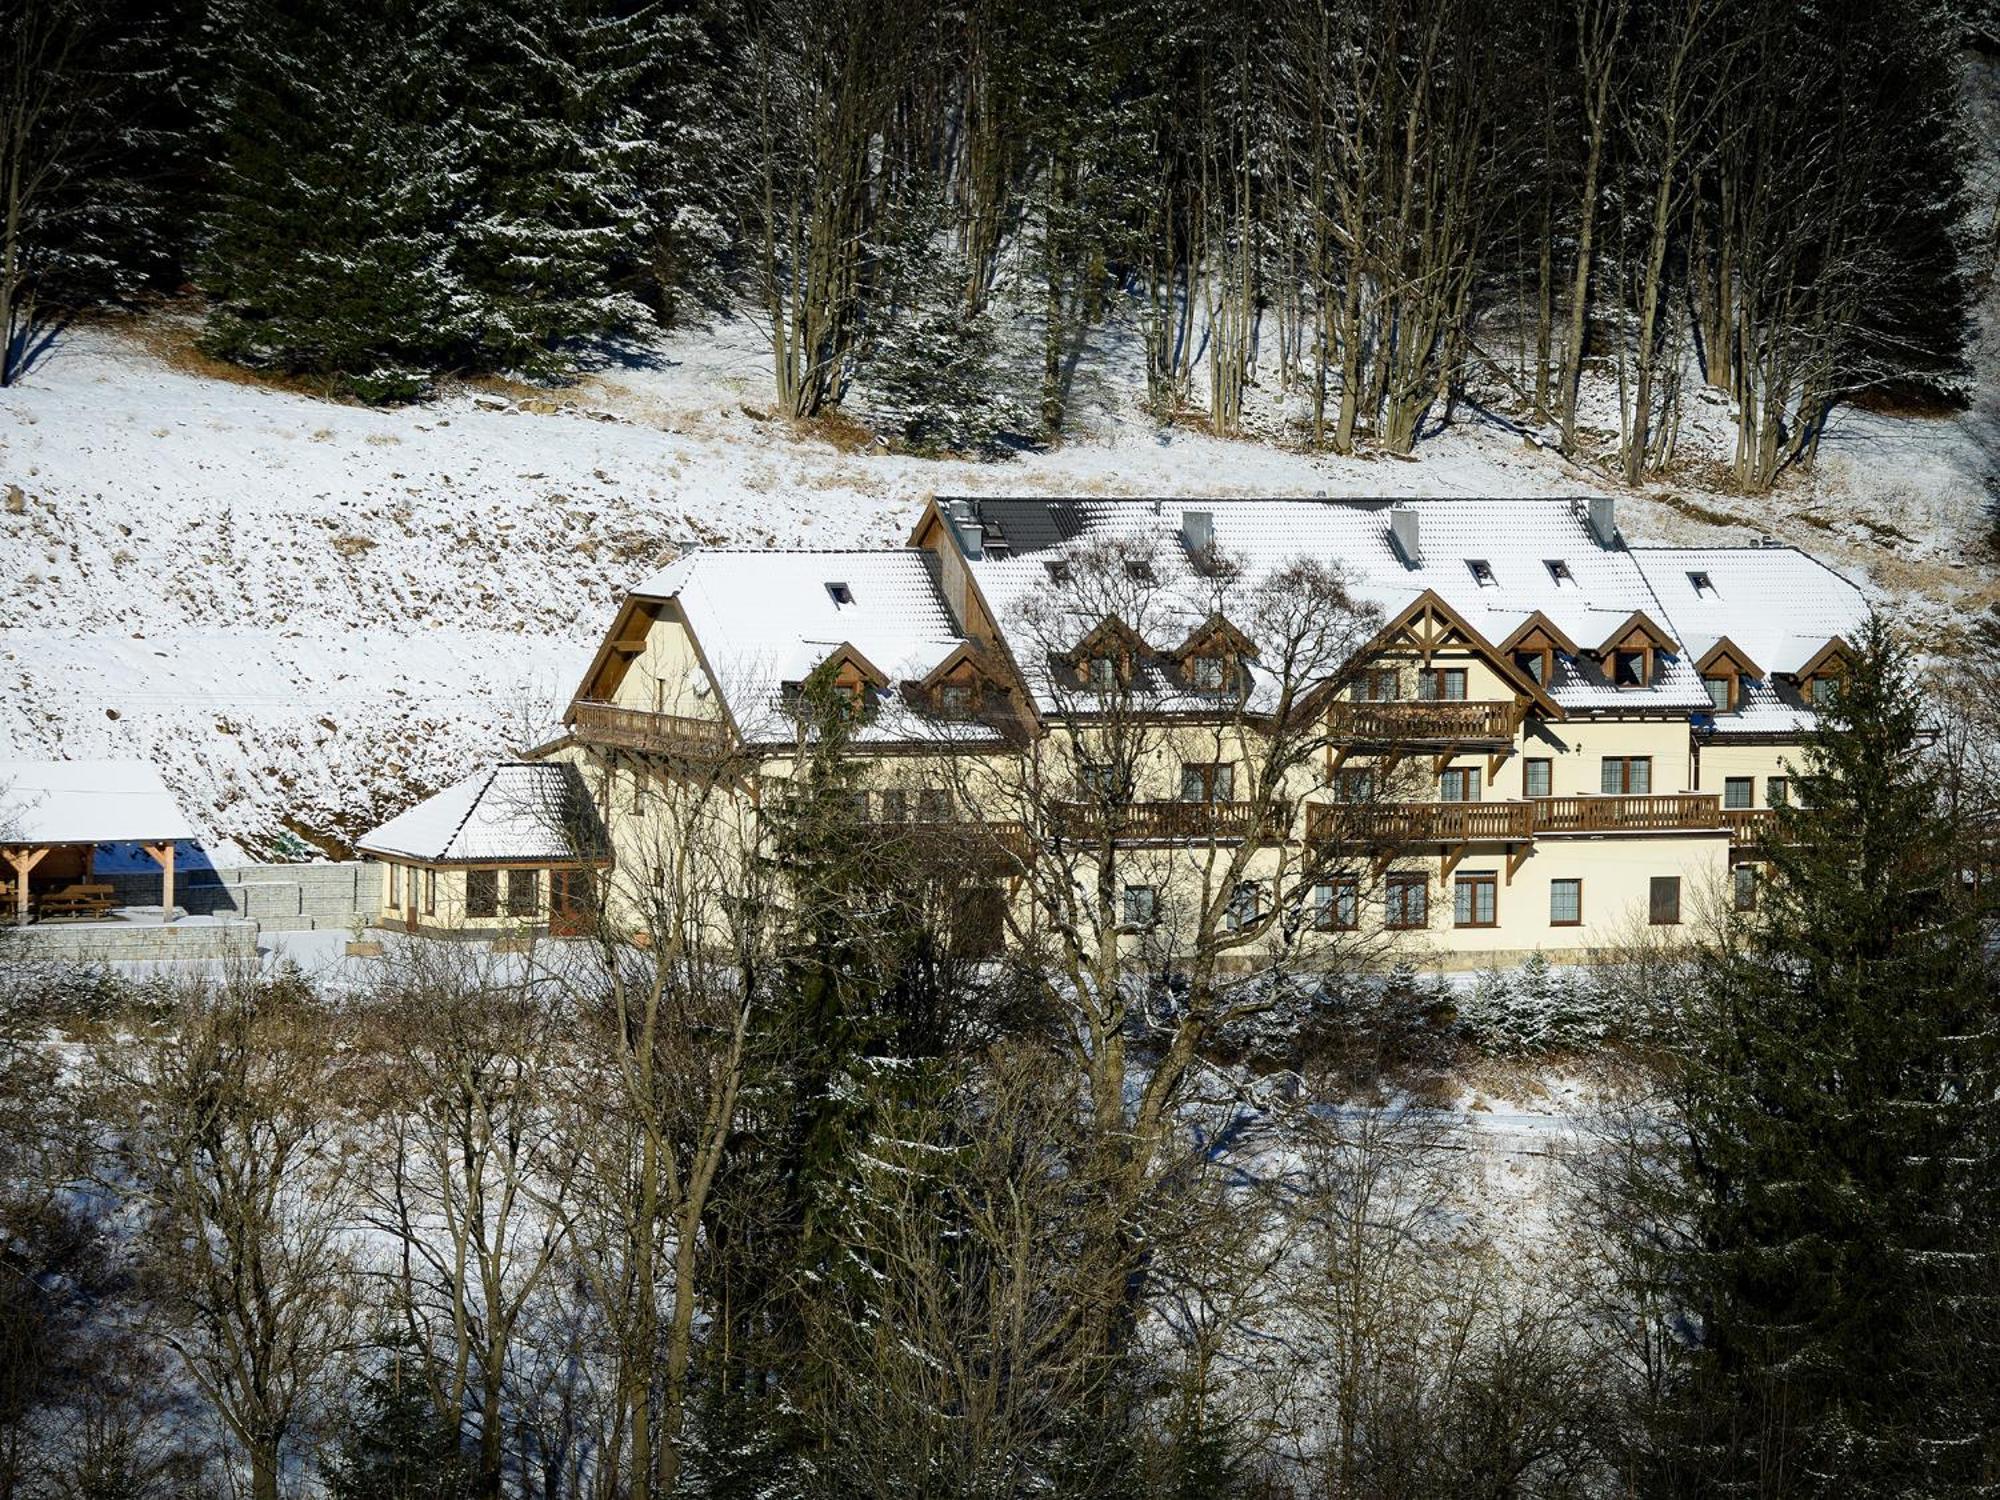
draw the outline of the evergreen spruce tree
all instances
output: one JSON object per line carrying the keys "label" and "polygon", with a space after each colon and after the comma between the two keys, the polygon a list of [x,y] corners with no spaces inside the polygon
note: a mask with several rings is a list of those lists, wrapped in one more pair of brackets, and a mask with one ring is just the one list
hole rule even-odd
{"label": "evergreen spruce tree", "polygon": [[449,264],[464,289],[468,363],[546,378],[573,367],[576,340],[630,331],[651,321],[649,312],[620,278],[652,231],[640,180],[650,147],[634,100],[649,65],[655,10],[620,11],[608,0],[445,0],[429,12],[425,44],[454,63],[445,84],[449,121],[439,138],[450,165],[452,193]]}
{"label": "evergreen spruce tree", "polygon": [[342,1435],[327,1474],[330,1500],[469,1500],[475,1492],[472,1467],[462,1454],[456,1425],[439,1420],[418,1372],[421,1355],[407,1340],[397,1340],[386,1347],[384,1365],[363,1380],[357,1417]]}
{"label": "evergreen spruce tree", "polygon": [[444,60],[413,47],[413,9],[403,0],[361,0],[360,6],[311,0],[284,6],[221,0],[214,23],[225,37],[226,71],[213,106],[219,159],[216,197],[206,228],[203,281],[213,304],[203,344],[225,358],[287,374],[326,377],[333,388],[373,400],[405,398],[419,393],[461,340],[462,292],[446,263],[447,238],[439,207],[447,183],[424,109]]}
{"label": "evergreen spruce tree", "polygon": [[1674,1091],[1683,1138],[1672,1183],[1651,1221],[1684,1231],[1679,1250],[1657,1266],[1686,1316],[1681,1382],[1656,1435],[1655,1487],[1666,1493],[1937,1495],[1988,1493],[2000,1459],[2000,1064],[1988,914],[1960,879],[1960,848],[1925,756],[1925,706],[1905,653],[1878,618],[1858,638],[1839,699],[1824,709],[1768,848],[1771,871],[1754,914],[1700,952],[1678,1039]]}

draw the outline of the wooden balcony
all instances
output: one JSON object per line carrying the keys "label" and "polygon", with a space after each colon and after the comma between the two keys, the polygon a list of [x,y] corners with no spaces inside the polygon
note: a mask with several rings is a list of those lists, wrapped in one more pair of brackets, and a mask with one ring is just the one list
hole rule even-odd
{"label": "wooden balcony", "polygon": [[1636,833],[1719,830],[1725,826],[1718,798],[1710,794],[1667,794],[1659,795],[1609,795],[1534,799],[1529,805],[1534,809],[1534,830],[1537,835]]}
{"label": "wooden balcony", "polygon": [[1336,737],[1364,743],[1394,745],[1511,745],[1522,721],[1523,709],[1513,701],[1440,701],[1419,700],[1369,703],[1340,702],[1331,706],[1328,729]]}
{"label": "wooden balcony", "polygon": [[1307,839],[1332,840],[1375,846],[1488,842],[1519,843],[1533,838],[1532,803],[1492,801],[1488,802],[1409,802],[1370,804],[1314,804],[1307,807]]}
{"label": "wooden balcony", "polygon": [[725,752],[732,744],[728,726],[720,720],[702,719],[640,710],[580,699],[571,706],[571,724],[578,739],[591,743],[666,755],[713,756]]}
{"label": "wooden balcony", "polygon": [[1771,809],[1725,809],[1722,815],[1730,831],[1730,841],[1733,846],[1746,848],[1760,846],[1767,841],[1775,824],[1775,818]]}
{"label": "wooden balcony", "polygon": [[[1260,813],[1268,818],[1269,810],[1248,802],[1156,801],[1136,802],[1110,809],[1110,838],[1119,843],[1184,843],[1192,845],[1240,842],[1258,830]],[[1105,810],[1097,804],[1059,803],[1055,809],[1062,836],[1074,842],[1097,842],[1106,838]]]}

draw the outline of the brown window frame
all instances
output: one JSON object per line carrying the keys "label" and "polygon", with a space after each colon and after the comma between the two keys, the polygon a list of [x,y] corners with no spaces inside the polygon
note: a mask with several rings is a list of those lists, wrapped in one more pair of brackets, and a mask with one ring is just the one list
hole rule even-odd
{"label": "brown window frame", "polygon": [[[1496,874],[1476,872],[1456,875],[1453,886],[1453,928],[1488,929],[1498,927],[1498,878]],[[1465,920],[1460,919],[1458,909],[1460,891],[1469,892],[1469,904],[1474,916]],[[1484,921],[1477,918],[1481,889],[1485,891],[1490,914]]]}
{"label": "brown window frame", "polygon": [[[1630,796],[1653,795],[1651,771],[1654,757],[1649,756],[1603,756],[1600,762],[1600,794]],[[1604,768],[1614,764],[1619,766],[1620,789],[1612,791],[1604,788],[1603,775]],[[1646,787],[1642,790],[1634,789],[1632,771],[1633,766],[1642,763],[1646,766]]]}
{"label": "brown window frame", "polygon": [[[1377,785],[1376,770],[1370,766],[1358,767],[1345,767],[1337,772],[1333,786],[1334,800],[1342,804],[1355,805],[1368,803],[1375,800]],[[1352,794],[1358,789],[1359,795]]]}
{"label": "brown window frame", "polygon": [[[1611,653],[1611,671],[1609,675],[1612,687],[1621,690],[1643,689],[1650,685],[1651,669],[1651,655],[1650,651],[1617,649]],[[1623,680],[1627,660],[1633,663],[1632,681]]]}
{"label": "brown window frame", "polygon": [[1396,667],[1362,669],[1357,673],[1353,686],[1353,701],[1364,703],[1400,702],[1401,673]]}
{"label": "brown window frame", "polygon": [[[1315,931],[1357,931],[1360,924],[1360,891],[1358,878],[1350,876],[1341,876],[1314,883],[1309,895],[1312,905],[1312,926]],[[1343,893],[1346,898],[1348,917],[1345,921],[1340,919]],[[1324,903],[1319,897],[1322,890],[1328,894]]]}
{"label": "brown window frame", "polygon": [[1759,875],[1755,864],[1744,863],[1732,866],[1732,908],[1738,912],[1754,911],[1758,903]]}
{"label": "brown window frame", "polygon": [[[541,912],[541,871],[531,868],[511,868],[506,871],[502,897],[505,915],[511,918],[534,917]],[[526,890],[525,901],[520,893],[524,881]]]}
{"label": "brown window frame", "polygon": [[[1550,882],[1550,909],[1549,926],[1554,927],[1580,927],[1584,925],[1583,908],[1584,883],[1582,877],[1553,877]],[[1555,888],[1560,885],[1574,886],[1576,895],[1575,906],[1576,915],[1572,918],[1558,918],[1555,914]]]}
{"label": "brown window frame", "polygon": [[[1532,757],[1524,759],[1522,776],[1523,794],[1525,798],[1541,798],[1553,795],[1553,759],[1548,757]],[[1539,792],[1534,791],[1531,786],[1531,772],[1539,766],[1543,774],[1544,790]]]}
{"label": "brown window frame", "polygon": [[[1418,672],[1418,701],[1446,703],[1469,701],[1469,670],[1464,667],[1421,667]],[[1454,696],[1445,690],[1456,681],[1459,692]]]}
{"label": "brown window frame", "polygon": [[400,892],[402,867],[394,863],[387,865],[386,896],[385,904],[388,909],[401,910],[402,906]]}
{"label": "brown window frame", "polygon": [[[1723,780],[1722,805],[1725,810],[1746,810],[1754,808],[1756,795],[1756,778],[1752,776],[1726,776]],[[1733,800],[1733,794],[1740,788],[1741,800]]]}
{"label": "brown window frame", "polygon": [[[1179,801],[1194,805],[1223,805],[1234,802],[1234,763],[1225,761],[1207,762],[1187,762],[1183,761]],[[1202,795],[1195,797],[1188,796],[1190,776],[1198,780]]]}
{"label": "brown window frame", "polygon": [[[1389,930],[1400,931],[1426,930],[1430,927],[1429,875],[1421,873],[1390,874],[1385,881],[1385,906],[1384,927]],[[1421,909],[1421,919],[1415,921],[1398,919],[1397,915],[1399,904],[1407,914],[1409,898],[1406,894],[1398,901],[1395,893],[1415,890]]]}
{"label": "brown window frame", "polygon": [[[1481,771],[1476,767],[1459,767],[1451,766],[1439,771],[1437,797],[1440,802],[1458,804],[1478,802],[1482,800]],[[1458,795],[1447,794],[1447,778],[1455,778],[1459,791]]]}
{"label": "brown window frame", "polygon": [[947,682],[939,685],[937,699],[937,708],[940,715],[949,718],[971,716],[977,709],[977,690],[972,683]]}
{"label": "brown window frame", "polygon": [[[479,869],[470,868],[464,871],[465,891],[465,915],[470,918],[492,918],[500,915],[501,901],[499,871],[493,868]],[[475,891],[475,884],[483,889],[483,894]]]}
{"label": "brown window frame", "polygon": [[[1682,926],[1681,876],[1652,876],[1649,881],[1649,926]],[[1666,906],[1663,896],[1671,899],[1671,915],[1663,915]]]}
{"label": "brown window frame", "polygon": [[[1200,653],[1187,658],[1187,683],[1194,691],[1211,692],[1225,692],[1229,685],[1228,663],[1223,656],[1212,653]],[[1202,681],[1205,670],[1213,668],[1214,682]]]}
{"label": "brown window frame", "polygon": [[[1159,920],[1159,887],[1152,884],[1140,883],[1123,885],[1120,895],[1120,928],[1126,931],[1141,931],[1155,926]],[[1144,916],[1135,917],[1133,913],[1135,899],[1143,894]]]}
{"label": "brown window frame", "polygon": [[1772,808],[1790,805],[1790,787],[1791,777],[1779,775],[1766,777],[1766,806]]}

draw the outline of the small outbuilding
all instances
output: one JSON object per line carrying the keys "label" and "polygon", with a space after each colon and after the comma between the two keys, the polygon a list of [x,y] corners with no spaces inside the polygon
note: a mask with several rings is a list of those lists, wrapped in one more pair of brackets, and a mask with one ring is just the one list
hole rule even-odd
{"label": "small outbuilding", "polygon": [[470,776],[392,818],[357,841],[360,851],[384,865],[378,924],[414,932],[471,933],[545,929],[552,936],[577,935],[588,928],[600,871],[609,864],[608,839],[579,772],[571,765],[555,762],[506,762]]}
{"label": "small outbuilding", "polygon": [[198,836],[156,768],[144,761],[102,760],[48,761],[0,760],[0,909],[18,923],[46,917],[88,917],[104,915],[116,903],[112,886],[94,879],[98,846],[119,843],[136,843],[161,867],[160,901],[162,921],[174,920],[175,844]]}

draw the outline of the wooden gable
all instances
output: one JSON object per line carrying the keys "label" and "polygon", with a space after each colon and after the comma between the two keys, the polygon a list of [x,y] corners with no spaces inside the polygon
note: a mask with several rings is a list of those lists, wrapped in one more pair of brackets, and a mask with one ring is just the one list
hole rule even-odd
{"label": "wooden gable", "polygon": [[1679,650],[1675,639],[1642,611],[1635,611],[1608,636],[1603,644],[1597,648],[1595,654],[1603,658],[1619,651],[1652,653],[1658,651],[1673,652]]}
{"label": "wooden gable", "polygon": [[1258,650],[1254,643],[1218,611],[1211,614],[1171,653],[1177,661],[1197,655],[1217,655],[1244,660],[1257,658]]}
{"label": "wooden gable", "polygon": [[1432,590],[1427,590],[1383,626],[1374,639],[1354,655],[1341,675],[1321,685],[1300,705],[1304,711],[1314,711],[1371,661],[1387,653],[1414,650],[1426,666],[1434,653],[1446,650],[1464,651],[1479,658],[1515,692],[1516,701],[1551,719],[1562,719],[1565,713],[1541,684],[1535,682],[1506,655]]}
{"label": "wooden gable", "polygon": [[1721,638],[1705,652],[1696,665],[1701,676],[1763,677],[1764,672],[1745,651],[1726,636]]}
{"label": "wooden gable", "polygon": [[1812,658],[1792,675],[1800,682],[1807,682],[1817,678],[1845,675],[1852,652],[1844,637],[1835,636],[1819,649]]}
{"label": "wooden gable", "polygon": [[830,671],[833,686],[858,695],[867,686],[880,691],[888,686],[890,679],[851,643],[842,642],[831,650],[812,671],[814,675]]}

